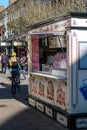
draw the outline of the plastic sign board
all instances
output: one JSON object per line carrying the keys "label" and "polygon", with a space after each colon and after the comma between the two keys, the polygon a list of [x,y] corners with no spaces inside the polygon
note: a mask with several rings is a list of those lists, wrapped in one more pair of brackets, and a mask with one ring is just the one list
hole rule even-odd
{"label": "plastic sign board", "polygon": [[14,45],[15,46],[19,45],[18,44],[15,40]]}
{"label": "plastic sign board", "polygon": [[6,46],[6,42],[1,42],[1,46]]}

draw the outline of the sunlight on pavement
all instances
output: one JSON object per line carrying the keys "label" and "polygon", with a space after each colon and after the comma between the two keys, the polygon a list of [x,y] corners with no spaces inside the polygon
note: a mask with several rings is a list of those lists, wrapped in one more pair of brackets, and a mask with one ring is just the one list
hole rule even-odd
{"label": "sunlight on pavement", "polygon": [[9,100],[4,99],[0,99],[0,127],[2,125],[9,120],[22,112],[28,109],[29,107],[25,105],[19,101],[15,99],[7,99]]}

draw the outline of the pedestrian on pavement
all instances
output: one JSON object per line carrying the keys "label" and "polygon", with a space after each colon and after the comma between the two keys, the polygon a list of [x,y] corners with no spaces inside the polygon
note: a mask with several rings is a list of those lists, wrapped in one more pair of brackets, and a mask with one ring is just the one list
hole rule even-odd
{"label": "pedestrian on pavement", "polygon": [[6,74],[4,73],[6,73],[6,69],[8,64],[8,58],[5,53],[4,51],[1,56],[1,60],[2,68],[2,73]]}
{"label": "pedestrian on pavement", "polygon": [[23,74],[24,78],[25,80],[26,78],[26,73],[25,75],[26,67],[26,56],[23,54],[22,53],[20,60],[21,70],[20,68],[20,73]]}
{"label": "pedestrian on pavement", "polygon": [[0,72],[2,68],[1,59],[1,52],[0,54]]}

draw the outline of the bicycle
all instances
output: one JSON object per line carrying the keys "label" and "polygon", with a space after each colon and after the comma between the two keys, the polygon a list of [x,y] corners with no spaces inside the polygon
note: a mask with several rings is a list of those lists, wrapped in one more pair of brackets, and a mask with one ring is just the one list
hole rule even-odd
{"label": "bicycle", "polygon": [[12,71],[11,75],[12,73],[12,85],[11,83],[12,94],[15,95],[16,93],[16,89],[17,87],[19,92],[20,90],[20,83],[19,76],[21,75],[17,74],[17,71]]}

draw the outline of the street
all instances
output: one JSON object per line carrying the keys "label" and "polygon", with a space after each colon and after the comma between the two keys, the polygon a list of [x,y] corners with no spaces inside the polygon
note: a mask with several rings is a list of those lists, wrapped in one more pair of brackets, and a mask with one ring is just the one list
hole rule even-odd
{"label": "street", "polygon": [[21,88],[20,92],[17,92],[17,93],[14,97],[11,93],[11,85],[10,74],[8,70],[7,70],[6,74],[4,74],[0,73],[0,130],[49,130],[59,130],[57,129],[64,130],[68,130],[68,129],[64,127],[60,124],[52,119],[48,117],[34,108],[29,106],[27,101],[26,98],[26,97],[28,93],[27,89],[28,85],[28,75],[26,80],[21,79]]}

